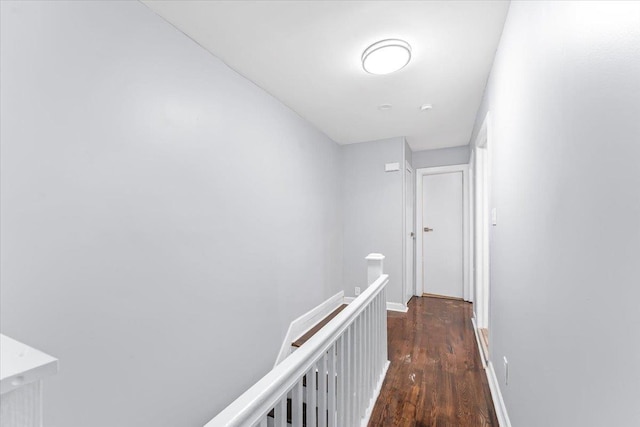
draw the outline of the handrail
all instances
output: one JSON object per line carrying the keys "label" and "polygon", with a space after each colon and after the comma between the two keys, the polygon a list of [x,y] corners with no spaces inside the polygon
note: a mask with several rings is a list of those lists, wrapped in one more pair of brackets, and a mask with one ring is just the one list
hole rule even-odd
{"label": "handrail", "polygon": [[342,311],[302,346],[268,373],[261,379],[204,426],[207,427],[239,427],[252,426],[259,422],[281,399],[286,399],[286,395],[331,347],[385,287],[389,281],[388,275],[383,274]]}

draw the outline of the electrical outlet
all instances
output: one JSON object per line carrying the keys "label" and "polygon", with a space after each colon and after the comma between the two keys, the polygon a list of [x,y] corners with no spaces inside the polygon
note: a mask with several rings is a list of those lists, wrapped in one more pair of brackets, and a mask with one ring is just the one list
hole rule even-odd
{"label": "electrical outlet", "polygon": [[506,386],[508,386],[509,376],[509,367],[507,359],[505,355],[503,358],[504,368],[504,382]]}
{"label": "electrical outlet", "polygon": [[355,294],[356,296],[360,295],[361,289],[360,287],[355,287]]}

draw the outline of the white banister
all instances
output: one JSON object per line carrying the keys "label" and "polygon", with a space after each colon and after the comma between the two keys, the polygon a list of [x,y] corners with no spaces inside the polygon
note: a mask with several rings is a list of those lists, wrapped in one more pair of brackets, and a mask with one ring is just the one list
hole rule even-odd
{"label": "white banister", "polygon": [[383,261],[386,257],[384,255],[376,253],[371,253],[365,258],[367,262],[367,285],[371,285],[375,281],[383,274]]}
{"label": "white banister", "polygon": [[4,335],[0,334],[0,427],[41,427],[43,423],[42,416],[42,379],[58,372],[58,360],[42,352]]}
{"label": "white banister", "polygon": [[[380,273],[359,296],[296,351],[276,366],[253,386],[210,421],[205,427],[252,427],[256,426],[329,427],[355,427],[366,426],[389,366],[387,351],[386,286],[390,278],[382,273],[382,254],[370,254],[376,257],[367,260],[375,263]],[[292,415],[289,421],[287,412]]]}

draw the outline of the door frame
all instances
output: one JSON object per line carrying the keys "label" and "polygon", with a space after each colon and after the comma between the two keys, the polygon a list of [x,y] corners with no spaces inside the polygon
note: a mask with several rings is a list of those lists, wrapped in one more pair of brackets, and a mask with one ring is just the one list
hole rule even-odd
{"label": "door frame", "polygon": [[[411,226],[415,237],[416,232],[416,221],[415,208],[416,204],[415,189],[415,184],[413,178],[415,175],[415,171],[409,162],[405,159],[405,168],[403,171],[403,210],[404,214],[403,221],[403,232],[404,236],[403,243],[403,256],[404,260],[403,271],[403,296],[402,294],[403,305],[407,306],[408,300],[405,301],[409,288],[412,296],[416,295],[415,278],[416,277],[407,277],[408,268],[408,264],[411,260],[413,262],[413,266],[412,270],[415,276],[416,251],[415,238],[407,235],[407,226],[406,222],[407,218],[407,198],[409,197],[413,198],[413,204],[409,209],[413,212],[414,220]],[[411,181],[413,194],[408,194],[407,187],[406,173],[408,170],[411,173],[412,177]],[[407,244],[409,241],[413,246],[413,254],[407,254]]]}
{"label": "door frame", "polygon": [[490,274],[491,200],[491,170],[492,166],[491,145],[491,115],[488,111],[472,146],[471,160],[474,177],[474,203],[473,220],[474,224],[473,237],[474,246],[472,262],[476,265],[472,275],[474,293],[477,301],[474,305],[474,310],[476,317],[477,327],[489,329],[490,319]]}
{"label": "door frame", "polygon": [[415,222],[416,226],[415,267],[416,292],[420,295],[424,294],[423,259],[423,230],[424,226],[423,221],[423,176],[451,173],[456,172],[462,172],[463,210],[463,296],[464,301],[472,301],[472,296],[470,290],[470,232],[469,191],[469,164],[454,165],[424,168],[419,168],[415,170],[416,174],[416,194],[415,203],[416,209]]}

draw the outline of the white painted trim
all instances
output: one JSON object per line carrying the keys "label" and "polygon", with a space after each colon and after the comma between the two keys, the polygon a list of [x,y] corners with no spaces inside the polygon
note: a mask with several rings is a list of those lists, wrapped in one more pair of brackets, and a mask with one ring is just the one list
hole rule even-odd
{"label": "white painted trim", "polygon": [[58,373],[58,359],[5,335],[0,334],[0,358],[2,361],[0,368],[0,394],[4,394],[20,388],[28,384],[36,382]]}
{"label": "white painted trim", "polygon": [[494,369],[493,365],[490,360],[487,367],[485,370],[487,377],[498,421],[500,427],[511,427],[511,423],[508,414]]}
{"label": "white painted trim", "polygon": [[482,362],[483,368],[487,369],[487,359],[484,354],[480,340],[480,337],[475,317],[472,317],[471,322],[472,320],[473,328],[474,332],[479,355]]}
{"label": "white painted trim", "polygon": [[[411,165],[407,160],[405,155],[405,169],[403,172],[403,249],[403,280],[402,299],[405,304],[409,301],[404,301],[407,294],[407,288],[409,287],[413,288],[411,293],[412,297],[416,295],[415,282],[412,280],[410,284],[407,275],[407,264],[409,260],[407,252],[407,245],[409,238],[414,246],[414,250],[412,256],[415,256],[415,240],[409,235],[407,235],[407,226],[406,222],[407,212],[407,190],[406,173],[407,169],[413,177],[416,173]],[[415,223],[416,225],[415,212],[416,198],[413,196],[413,207],[412,207],[414,219],[414,223],[412,224],[413,232],[416,232]],[[415,194],[415,184],[413,189]],[[415,264],[413,269],[415,274]],[[412,261],[415,263],[415,257]]]}
{"label": "white painted trim", "polygon": [[474,303],[473,310],[475,317],[476,309],[476,298],[475,265],[475,214],[475,150],[472,149],[469,162],[468,198],[469,210],[469,247],[468,266],[469,288],[469,302]]}
{"label": "white painted trim", "polygon": [[20,385],[12,390],[0,395],[0,406],[1,410],[0,417],[0,425],[3,427],[43,427],[43,380],[38,380]]}
{"label": "white painted trim", "polygon": [[381,391],[381,389],[389,367],[391,362],[387,360],[387,361],[375,387],[373,395],[370,400],[369,405],[365,412],[365,414],[362,420],[361,427],[367,427],[370,419],[377,400]]}
{"label": "white painted trim", "polygon": [[58,359],[7,336],[0,334],[0,405],[1,409],[0,420],[0,425],[4,427],[41,427],[43,423],[43,379],[56,374],[58,370]]}
{"label": "white painted trim", "polygon": [[468,174],[468,163],[463,168],[463,215],[463,292],[463,296],[466,302],[471,300],[469,270],[468,271],[469,259],[470,236],[469,229],[470,218],[469,207],[469,190],[468,183],[469,179]]}
{"label": "white painted trim", "polygon": [[499,427],[511,427],[511,423],[508,414],[493,365],[491,361],[485,359],[480,341],[479,332],[475,317],[472,317],[471,320],[473,325],[473,329],[475,334],[478,351],[486,374],[497,418],[498,418]]}
{"label": "white painted trim", "polygon": [[404,313],[408,312],[408,308],[406,305],[399,303],[391,302],[387,302],[386,305],[387,310],[390,311],[402,312]]}
{"label": "white painted trim", "polygon": [[[391,302],[387,302],[386,307],[387,311],[394,311],[401,312],[405,313],[409,311],[407,306],[400,303]],[[355,297],[344,297],[343,303],[345,304],[349,304],[355,300]]]}
{"label": "white painted trim", "polygon": [[314,308],[300,316],[291,322],[283,341],[274,366],[275,367],[291,354],[291,344],[341,305],[344,299],[344,291],[341,291]]}
{"label": "white painted trim", "polygon": [[487,146],[489,138],[488,139],[489,133],[489,126],[490,112],[487,112],[484,119],[480,129],[476,137],[473,148],[483,148]]}
{"label": "white painted trim", "polygon": [[407,280],[406,269],[407,256],[406,251],[406,198],[407,197],[406,190],[406,148],[407,144],[405,139],[403,137],[402,152],[402,159],[404,160],[405,166],[402,170],[402,237],[402,289],[402,293],[401,300],[404,300],[406,293]]}
{"label": "white painted trim", "polygon": [[422,210],[423,202],[423,187],[422,182],[424,176],[457,172],[462,172],[463,178],[462,188],[463,192],[463,300],[470,301],[471,297],[470,292],[469,269],[469,251],[470,241],[469,224],[470,220],[469,209],[469,188],[468,184],[469,164],[456,165],[416,169],[416,196],[415,200],[416,212],[415,218],[416,224],[416,260],[415,264],[416,272],[416,292],[418,296],[424,294],[423,271],[423,235],[422,231],[424,226],[422,223],[423,214]]}
{"label": "white painted trim", "polygon": [[477,323],[480,328],[489,328],[490,320],[489,306],[490,296],[490,227],[489,223],[491,198],[490,194],[491,160],[491,119],[489,111],[484,119],[473,146],[472,154],[474,171],[475,201],[473,221],[474,225],[474,255],[475,259],[471,262],[475,264],[474,278],[475,304],[474,310],[477,315]]}

